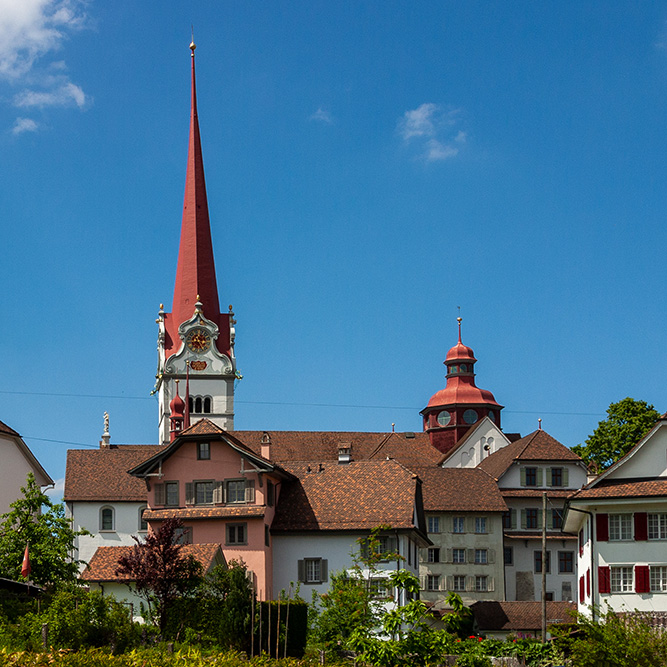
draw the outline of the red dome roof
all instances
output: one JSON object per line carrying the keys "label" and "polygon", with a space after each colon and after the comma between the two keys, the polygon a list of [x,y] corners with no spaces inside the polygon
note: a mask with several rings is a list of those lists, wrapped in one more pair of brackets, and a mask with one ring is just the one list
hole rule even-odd
{"label": "red dome roof", "polygon": [[170,410],[172,416],[180,416],[184,415],[185,408],[185,404],[182,398],[177,394],[170,403]]}
{"label": "red dome roof", "polygon": [[466,346],[460,341],[447,352],[445,363],[456,360],[469,360],[475,362],[476,360],[472,348]]}
{"label": "red dome roof", "polygon": [[500,408],[491,391],[481,389],[475,386],[474,379],[470,376],[448,377],[446,387],[435,393],[430,399],[426,408],[438,407],[442,406],[472,404],[476,405],[485,404],[494,406]]}

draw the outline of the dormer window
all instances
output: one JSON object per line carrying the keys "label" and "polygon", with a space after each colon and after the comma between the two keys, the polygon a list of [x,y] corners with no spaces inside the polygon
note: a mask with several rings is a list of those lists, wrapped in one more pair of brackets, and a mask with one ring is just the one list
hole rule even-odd
{"label": "dormer window", "polygon": [[210,443],[206,442],[201,443],[197,443],[197,460],[210,460]]}

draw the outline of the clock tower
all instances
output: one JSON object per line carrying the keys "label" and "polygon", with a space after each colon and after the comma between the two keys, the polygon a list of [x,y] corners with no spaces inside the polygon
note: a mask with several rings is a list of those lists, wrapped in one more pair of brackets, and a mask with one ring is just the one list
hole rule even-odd
{"label": "clock tower", "polygon": [[422,411],[424,431],[428,433],[432,445],[445,454],[452,449],[474,424],[486,416],[500,428],[500,413],[503,407],[498,404],[490,391],[478,388],[475,383],[474,365],[477,361],[471,348],[463,344],[461,338],[461,317],[458,321],[458,343],[448,351],[444,363],[446,367],[446,387],[435,393]]}
{"label": "clock tower", "polygon": [[235,322],[231,305],[228,312],[220,312],[210,226],[196,100],[194,43],[191,43],[191,111],[188,158],[180,242],[172,311],[166,312],[161,304],[158,316],[158,366],[155,391],[159,399],[159,432],[161,445],[170,441],[170,403],[177,395],[177,381],[182,380],[181,390],[185,384],[189,389],[185,409],[186,428],[190,416],[195,419],[205,416],[225,430],[232,430],[234,426],[234,384],[236,377],[236,365],[234,353]]}

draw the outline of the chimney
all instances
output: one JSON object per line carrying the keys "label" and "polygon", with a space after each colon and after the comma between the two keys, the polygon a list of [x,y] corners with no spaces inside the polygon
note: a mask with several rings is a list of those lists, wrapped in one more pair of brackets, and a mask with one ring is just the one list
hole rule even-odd
{"label": "chimney", "polygon": [[105,410],[104,415],[104,432],[101,439],[99,444],[101,449],[109,449],[110,447],[109,419],[109,414]]}
{"label": "chimney", "polygon": [[338,449],[338,464],[348,464],[351,460],[351,443],[344,442],[340,442]]}
{"label": "chimney", "polygon": [[264,432],[261,439],[261,456],[265,459],[270,460],[271,440],[270,435],[266,432]]}

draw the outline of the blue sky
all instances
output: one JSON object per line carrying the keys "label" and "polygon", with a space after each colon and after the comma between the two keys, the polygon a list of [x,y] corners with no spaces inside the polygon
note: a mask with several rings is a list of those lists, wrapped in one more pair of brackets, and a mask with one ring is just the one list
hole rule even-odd
{"label": "blue sky", "polygon": [[0,0],[0,199],[2,214],[0,419],[19,431],[53,477],[61,479],[68,447],[98,445],[105,409],[110,413],[112,443],[151,443],[157,439],[157,405],[149,395],[154,383],[158,305],[171,306],[182,207],[189,111],[190,29],[195,29],[200,120],[221,303],[233,304],[238,319],[236,355],[243,379],[237,387],[236,426],[242,429],[365,430],[420,430],[419,410],[444,383],[443,358],[456,339],[457,306],[461,307],[464,341],[477,353],[477,385],[491,390],[502,405],[504,430],[529,433],[538,423],[566,445],[578,444],[594,429],[610,402],[632,395],[666,411],[664,294],[667,196],[667,7],[663,3],[523,2],[175,2]]}

